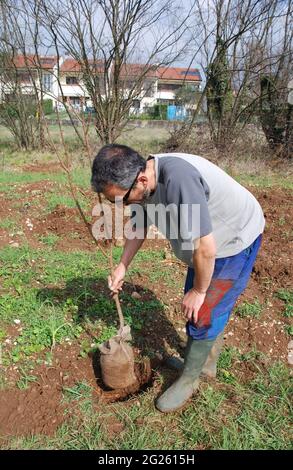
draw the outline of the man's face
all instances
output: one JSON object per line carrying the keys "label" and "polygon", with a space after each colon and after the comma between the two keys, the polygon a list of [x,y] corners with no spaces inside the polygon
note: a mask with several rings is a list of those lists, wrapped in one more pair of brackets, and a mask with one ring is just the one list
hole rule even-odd
{"label": "man's face", "polygon": [[115,198],[119,198],[125,205],[134,204],[134,203],[143,205],[149,197],[151,192],[148,186],[148,179],[145,175],[140,176],[139,174],[134,185],[130,191],[121,188],[121,187],[111,184],[107,185],[103,193],[106,198],[111,202],[115,203]]}

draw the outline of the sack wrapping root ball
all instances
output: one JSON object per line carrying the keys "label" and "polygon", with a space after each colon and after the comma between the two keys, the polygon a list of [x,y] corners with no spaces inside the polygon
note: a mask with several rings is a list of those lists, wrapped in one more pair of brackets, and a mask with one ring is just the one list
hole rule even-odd
{"label": "sack wrapping root ball", "polygon": [[115,389],[125,388],[134,384],[137,380],[134,371],[134,357],[132,348],[127,342],[131,340],[130,327],[128,325],[120,329],[118,334],[100,345],[99,348],[101,354],[100,361],[103,382],[108,388]]}

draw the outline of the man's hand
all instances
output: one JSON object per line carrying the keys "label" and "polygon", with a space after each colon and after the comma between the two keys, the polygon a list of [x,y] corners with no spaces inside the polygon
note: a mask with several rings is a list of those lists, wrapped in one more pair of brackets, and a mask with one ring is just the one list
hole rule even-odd
{"label": "man's hand", "polygon": [[188,321],[189,321],[195,325],[197,322],[198,316],[198,312],[202,305],[205,299],[206,294],[197,292],[193,287],[192,289],[187,292],[184,297],[182,302],[182,306],[181,308],[183,313]]}
{"label": "man's hand", "polygon": [[122,291],[122,287],[124,280],[124,278],[126,273],[126,269],[123,263],[121,261],[116,268],[114,270],[113,275],[108,276],[108,286],[110,290],[111,290],[113,294],[118,293],[121,289]]}

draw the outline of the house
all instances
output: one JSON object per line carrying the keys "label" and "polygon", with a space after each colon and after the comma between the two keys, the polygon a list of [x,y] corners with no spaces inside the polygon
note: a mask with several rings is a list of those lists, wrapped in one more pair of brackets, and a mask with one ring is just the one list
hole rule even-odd
{"label": "house", "polygon": [[[59,64],[56,56],[37,57],[33,55],[24,56],[20,55],[14,58],[11,65],[16,71],[23,93],[29,95],[34,95],[35,91],[34,84],[38,89],[38,93],[42,89],[45,99],[51,99],[53,103],[53,108],[64,109],[64,104],[76,110],[84,109],[92,104],[84,79],[83,68],[77,60],[69,57],[59,57]],[[176,94],[183,86],[187,86],[195,91],[200,90],[202,80],[199,70],[194,68],[174,67],[162,67],[139,64],[125,64],[120,71],[120,90],[127,97],[132,89],[134,97],[130,111],[133,115],[143,113],[156,104],[175,104]],[[106,71],[102,60],[90,60],[85,66],[96,71],[97,75],[101,74],[100,95],[104,96],[104,73],[108,74],[109,82],[113,79],[114,74],[112,64]],[[2,87],[2,95],[13,94],[13,84],[7,80]],[[42,88],[39,81],[42,80]]]}
{"label": "house", "polygon": [[54,109],[58,100],[59,91],[57,76],[58,66],[57,62],[58,60],[56,56],[38,56],[31,54],[25,55],[17,55],[11,58],[1,70],[0,83],[0,100],[6,97],[14,96],[16,92],[16,86],[20,87],[23,94],[29,97],[35,97],[36,89],[38,93],[43,92],[43,99],[51,99],[53,102]]}
{"label": "house", "polygon": [[[86,86],[83,79],[83,72],[80,63],[74,59],[70,58],[63,59],[60,69],[60,86],[61,90],[59,94],[59,102],[64,103],[76,110],[79,110],[87,106],[92,106]],[[104,73],[104,62],[100,60],[95,61],[91,60],[85,66],[94,71],[99,75]],[[103,85],[101,80],[100,89],[101,94],[103,94]]]}
{"label": "house", "polygon": [[195,91],[200,91],[202,78],[199,70],[194,68],[174,67],[152,67],[140,64],[126,64],[122,70],[122,78],[126,84],[126,89],[130,89],[130,86],[127,87],[127,80],[131,86],[137,77],[145,77],[131,109],[131,113],[139,114],[147,111],[147,109],[157,104],[175,105],[176,101],[176,94],[183,86],[187,86]]}
{"label": "house", "polygon": [[134,91],[134,97],[130,111],[131,114],[141,114],[148,108],[153,106],[156,104],[157,84],[157,78],[156,73],[157,67],[144,64],[126,64],[121,68],[120,77],[120,81],[126,95],[131,91]]}
{"label": "house", "polygon": [[195,91],[200,91],[202,79],[199,70],[194,68],[170,67],[160,67],[157,71],[158,80],[157,91],[157,96],[156,96],[158,104],[175,104],[176,92],[178,92],[182,86],[187,86],[191,89]]}

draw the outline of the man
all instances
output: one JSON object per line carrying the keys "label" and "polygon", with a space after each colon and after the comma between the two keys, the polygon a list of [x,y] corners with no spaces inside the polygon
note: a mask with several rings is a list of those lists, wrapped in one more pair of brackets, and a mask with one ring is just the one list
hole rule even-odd
{"label": "man", "polygon": [[[146,160],[135,151],[127,146],[113,144],[104,146],[94,159],[92,170],[92,186],[96,192],[102,192],[111,203],[120,198],[124,204],[131,204],[134,210],[143,207],[143,217],[134,218],[138,237],[126,240],[120,262],[109,280],[109,288],[116,293],[121,287],[129,264],[141,246],[146,235],[148,226],[153,223],[160,225],[160,218],[164,217],[163,232],[169,239],[175,255],[188,266],[184,297],[182,301],[182,311],[187,321],[186,329],[188,338],[184,361],[179,379],[157,400],[156,406],[162,412],[169,412],[179,409],[186,403],[198,386],[200,373],[216,376],[216,363],[219,356],[223,333],[236,300],[247,285],[260,245],[265,222],[261,207],[253,195],[217,166],[199,156],[180,153],[171,153],[152,155]],[[150,207],[159,207],[158,211],[147,211]],[[167,215],[164,209],[169,208]]]}

